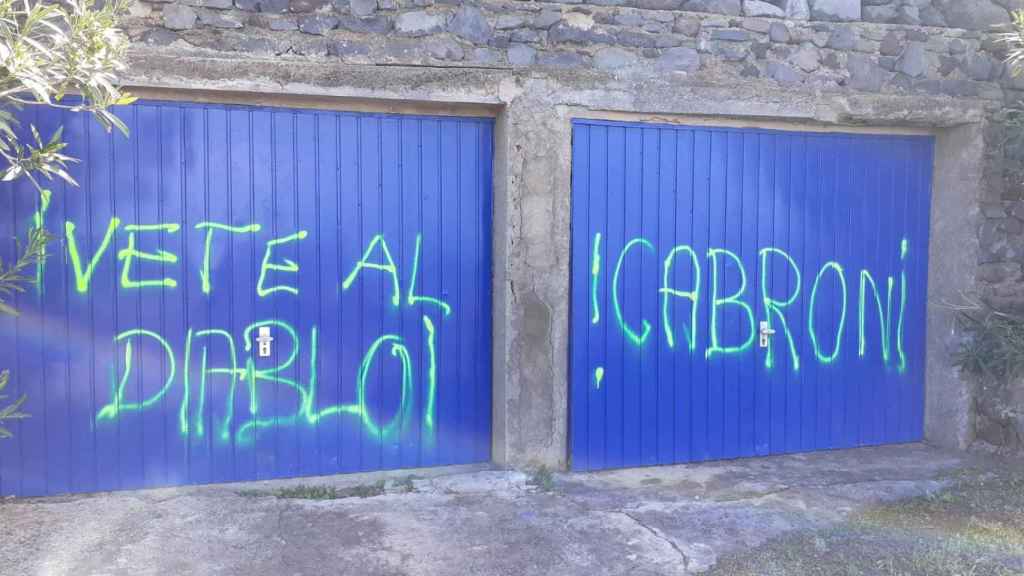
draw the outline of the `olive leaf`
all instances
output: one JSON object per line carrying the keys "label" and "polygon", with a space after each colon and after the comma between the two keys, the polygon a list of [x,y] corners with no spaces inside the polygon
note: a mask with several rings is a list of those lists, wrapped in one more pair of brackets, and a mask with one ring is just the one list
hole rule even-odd
{"label": "olive leaf", "polygon": [[[0,409],[0,439],[10,438],[12,434],[4,425],[5,421],[22,419],[30,417],[29,415],[20,411],[21,407],[27,400],[27,395],[22,395],[12,403]],[[0,407],[9,396],[3,393],[10,381],[10,374],[9,370],[0,371]]]}

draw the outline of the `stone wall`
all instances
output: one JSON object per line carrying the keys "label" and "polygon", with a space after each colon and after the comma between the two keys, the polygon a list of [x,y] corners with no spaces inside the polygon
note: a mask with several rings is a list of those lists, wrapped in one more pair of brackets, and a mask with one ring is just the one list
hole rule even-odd
{"label": "stone wall", "polygon": [[[988,159],[986,163],[985,188],[987,193],[980,206],[982,218],[979,228],[979,259],[976,277],[979,296],[996,309],[1024,316],[1024,188],[1024,111],[1016,109],[1022,104],[1016,100],[1007,102],[1009,107],[995,114],[987,127],[985,136]],[[1004,385],[978,381],[975,392],[976,444],[979,448],[1001,451],[1024,452],[1024,380]]]}
{"label": "stone wall", "polygon": [[[416,0],[226,0],[156,0],[138,4],[132,26],[137,42],[150,46],[268,56],[323,58],[351,64],[396,64],[471,67],[532,67],[595,68],[612,71],[696,73],[705,69],[718,78],[768,77],[782,84],[802,84],[822,89],[847,87],[870,92],[921,92],[1001,100],[1005,97],[997,83],[1006,72],[979,30],[1010,16],[998,5],[988,19],[961,19],[955,9],[934,10],[948,20],[971,29],[876,25],[825,21],[862,18],[861,10],[839,9],[850,1],[811,0],[809,12],[796,11],[812,20],[785,20],[780,17],[795,10],[792,2],[780,8],[769,2],[729,0],[610,0],[608,6],[491,0],[469,3]],[[872,9],[890,6],[867,5],[863,16],[866,20]]]}
{"label": "stone wall", "polygon": [[[1024,95],[1024,80],[1010,76],[990,26],[1009,21],[1011,9],[1024,8],[1024,0],[575,0],[542,2],[505,0],[139,0],[126,24],[136,44],[128,80],[139,85],[272,92],[276,90],[376,98],[478,102],[502,107],[498,151],[505,150],[496,195],[496,263],[496,395],[500,398],[495,433],[506,436],[497,458],[513,463],[532,460],[560,466],[565,458],[568,296],[568,109],[660,114],[694,113],[749,118],[940,129],[975,123],[986,140],[979,202],[970,203],[966,212],[944,216],[969,220],[976,228],[977,268],[960,270],[985,296],[1005,304],[1024,304],[1024,206],[1019,165],[1024,157],[1004,154],[1007,131],[995,118]],[[945,316],[928,326],[943,332],[936,344],[947,357],[956,345],[955,328]],[[951,434],[953,445],[969,442],[976,434]],[[984,414],[967,428],[989,427]],[[980,406],[987,401],[979,388],[971,401]]]}

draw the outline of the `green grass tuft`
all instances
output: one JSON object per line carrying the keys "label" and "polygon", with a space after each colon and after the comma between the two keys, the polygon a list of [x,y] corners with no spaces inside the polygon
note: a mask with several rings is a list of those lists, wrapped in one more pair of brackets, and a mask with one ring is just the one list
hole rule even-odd
{"label": "green grass tuft", "polygon": [[303,484],[270,490],[250,489],[236,491],[237,495],[248,498],[273,497],[280,499],[295,499],[320,501],[325,500],[335,500],[355,497],[360,498],[368,498],[383,495],[386,491],[385,481],[381,480],[373,484],[364,484],[343,488],[325,485],[307,485]]}

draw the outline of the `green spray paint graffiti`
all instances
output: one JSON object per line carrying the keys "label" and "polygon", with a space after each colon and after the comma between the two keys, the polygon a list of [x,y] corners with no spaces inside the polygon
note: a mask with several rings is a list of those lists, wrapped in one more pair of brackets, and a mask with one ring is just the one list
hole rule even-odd
{"label": "green spray paint graffiti", "polygon": [[[671,304],[669,296],[680,298],[690,301],[690,323],[684,328],[689,349],[692,353],[697,343],[697,317],[700,294],[701,270],[699,259],[696,252],[689,246],[681,245],[672,249],[664,261],[662,287],[659,291],[663,294],[662,303],[662,316],[664,332],[670,349],[675,347],[675,340],[673,326],[670,316],[670,310]],[[681,291],[670,287],[670,283],[674,259],[678,253],[685,253],[690,256],[692,269],[692,291]]]}
{"label": "green spray paint graffiti", "polygon": [[202,265],[200,273],[202,292],[205,294],[210,294],[212,288],[211,277],[211,260],[214,232],[219,230],[232,234],[247,234],[256,233],[261,230],[260,224],[256,223],[243,226],[234,226],[213,222],[201,222],[195,225],[195,229],[200,230],[207,229],[204,246]]}
{"label": "green spray paint graffiti", "polygon": [[[162,247],[154,252],[138,248],[141,233],[161,233],[172,235],[180,233],[181,225],[177,223],[127,224],[122,227],[121,219],[112,217],[98,246],[86,263],[76,234],[77,226],[72,220],[64,223],[68,259],[75,281],[76,291],[84,296],[89,294],[93,277],[115,240],[119,229],[127,234],[127,246],[116,253],[120,265],[120,286],[122,290],[136,290],[146,288],[176,289],[179,284],[178,279],[172,276],[136,279],[132,267],[137,261],[148,261],[165,266],[178,264],[179,256],[158,240]],[[278,293],[299,295],[298,287],[283,282],[273,284],[270,278],[271,273],[296,275],[300,273],[299,263],[288,257],[276,258],[274,254],[277,250],[306,239],[310,235],[306,229],[294,233],[265,241],[255,291],[259,297],[265,298]],[[386,239],[381,233],[370,239],[361,257],[341,282],[341,292],[351,289],[366,271],[377,271],[385,274],[391,285],[391,305],[396,308],[401,304],[401,291],[398,268]],[[196,224],[193,229],[204,234],[202,255],[197,272],[203,294],[210,295],[215,286],[212,276],[212,265],[216,239],[244,235],[255,235],[263,230],[260,224],[233,225],[214,221],[204,221]],[[417,285],[422,266],[423,236],[417,233],[406,303],[410,308],[423,304],[438,307],[446,317],[452,314],[451,306],[442,299],[417,293]],[[40,226],[48,205],[46,200],[36,213],[30,226]],[[373,259],[378,251],[380,260]]]}
{"label": "green spray paint graffiti", "polygon": [[[317,408],[320,343],[318,326],[311,326],[306,337],[293,325],[281,319],[262,320],[247,325],[239,336],[221,328],[187,328],[180,349],[158,332],[137,327],[119,332],[114,339],[120,358],[111,365],[109,399],[94,416],[98,425],[177,402],[177,429],[182,437],[203,438],[211,426],[215,440],[243,445],[252,443],[261,430],[292,426],[316,426],[326,418],[350,416],[361,425],[369,437],[390,442],[408,428],[417,409],[422,414],[422,439],[432,443],[436,424],[438,380],[438,326],[426,310],[439,310],[442,319],[452,316],[452,307],[441,298],[418,292],[424,238],[418,233],[404,304],[411,310],[419,310],[426,367],[417,366],[405,335],[392,333],[380,335],[367,347],[356,372],[350,375],[356,401]],[[100,271],[122,233],[125,246],[115,252],[121,291],[152,290],[171,291],[179,289],[179,256],[172,248],[184,244],[179,223],[123,224],[121,219],[112,216],[97,246],[85,247],[76,235],[77,225],[72,220],[64,223],[68,260],[77,293],[88,298],[94,276]],[[301,272],[298,260],[285,256],[310,235],[304,229],[265,241],[254,291],[259,298],[300,296],[295,280]],[[263,228],[258,222],[238,225],[204,220],[191,228],[200,235],[202,250],[197,272],[201,294],[209,296],[216,290],[214,257],[226,248],[221,243],[242,239],[252,244]],[[342,294],[350,290],[371,271],[381,273],[390,290],[389,306],[397,308],[403,303],[398,265],[383,234],[371,237],[362,254],[339,284]],[[386,361],[398,367],[398,406],[389,418],[373,414],[368,384]],[[272,367],[257,354],[256,335],[266,328],[277,334],[278,350]],[[275,402],[264,402],[268,390],[286,391],[295,397],[294,409],[282,414]],[[137,384],[144,375],[148,382],[159,372],[160,388],[143,393]],[[41,226],[49,203],[44,198],[29,226]],[[219,403],[211,413],[211,388],[222,386]],[[300,356],[307,355],[306,376],[300,380]],[[422,406],[416,408],[416,384],[423,388]],[[160,248],[140,248],[143,241]],[[140,262],[158,266],[142,269]]]}
{"label": "green spray paint graffiti", "polygon": [[[765,248],[760,251],[761,264],[761,290],[764,314],[769,330],[774,330],[774,318],[778,318],[779,324],[789,348],[793,370],[799,370],[800,361],[792,333],[785,317],[784,309],[793,305],[799,296],[801,287],[801,275],[799,267],[790,255],[784,251],[776,248]],[[773,299],[770,295],[769,257],[774,255],[783,258],[795,276],[792,293],[784,300]],[[769,346],[766,353],[765,366],[769,369],[773,368],[775,363],[774,359],[775,355],[774,347]]]}
{"label": "green spray paint graffiti", "polygon": [[[710,337],[710,344],[706,351],[706,356],[710,358],[717,354],[738,354],[746,351],[752,346],[755,337],[754,322],[754,315],[750,306],[742,299],[747,287],[747,279],[743,264],[739,256],[730,250],[712,248],[708,250],[708,256],[712,263],[711,286]],[[719,328],[719,310],[727,305],[737,307],[747,318],[748,330],[747,339],[736,345],[724,346],[720,343]],[[719,297],[720,255],[728,257],[735,265],[739,273],[740,279],[739,286],[733,294],[723,298]]]}
{"label": "green spray paint graffiti", "polygon": [[[218,440],[243,445],[252,443],[260,430],[301,425],[315,426],[327,417],[348,415],[356,417],[369,435],[382,441],[392,441],[409,427],[414,408],[414,381],[416,377],[410,351],[402,335],[386,334],[374,340],[365,353],[354,379],[357,401],[353,403],[333,405],[317,409],[319,334],[317,326],[311,327],[306,347],[294,326],[279,320],[266,320],[252,323],[244,329],[242,336],[246,356],[243,369],[239,365],[235,338],[229,332],[217,329],[203,330],[188,329],[182,350],[183,360],[179,368],[177,351],[169,341],[156,332],[140,329],[126,330],[114,339],[124,349],[120,376],[111,378],[110,402],[99,410],[96,416],[97,422],[113,421],[124,414],[156,408],[180,386],[181,390],[178,411],[178,431],[183,436],[203,437],[207,420],[214,420],[207,412],[208,376],[217,375],[225,377],[227,391],[219,411],[222,415],[215,424]],[[384,422],[378,421],[369,404],[367,388],[376,362],[382,361],[385,350],[398,361],[401,369],[399,405],[395,413]],[[426,399],[421,412],[426,434],[432,435],[435,425],[437,374],[436,328],[432,320],[424,314],[422,320],[429,366],[425,380]],[[165,374],[162,387],[135,401],[129,400],[130,390],[128,383],[140,377],[136,357],[148,343],[160,351],[145,357],[159,360]],[[262,327],[272,327],[287,343],[284,358],[272,366],[258,366],[259,359],[254,355],[253,336]],[[199,339],[221,338],[226,345],[229,367],[210,368],[208,364],[211,345],[202,344],[198,369],[198,389],[194,390],[194,350]],[[294,411],[283,413],[265,408],[262,399],[268,389],[275,395],[286,389],[296,399]],[[243,386],[248,398],[246,415],[236,419],[235,412],[239,386]],[[304,349],[308,355],[308,376],[305,383],[297,380],[297,362]],[[148,375],[155,370],[153,366],[145,366]]]}
{"label": "green spray paint graffiti", "polygon": [[600,276],[601,262],[600,255],[601,233],[596,233],[594,237],[592,258],[591,275],[591,298],[592,316],[591,323],[597,325],[600,321],[600,306],[598,300],[598,285]]}
{"label": "green spray paint graffiti", "polygon": [[642,346],[650,335],[651,329],[650,323],[645,319],[641,321],[641,331],[638,335],[625,321],[620,301],[620,278],[628,252],[635,246],[643,247],[653,252],[655,251],[654,245],[649,240],[642,238],[636,238],[629,241],[622,250],[616,264],[612,282],[613,288],[612,299],[615,316],[619,326],[629,341],[638,346]]}
{"label": "green spray paint graffiti", "polygon": [[[822,266],[818,273],[812,286],[808,316],[808,331],[812,344],[814,354],[821,364],[832,364],[839,356],[841,348],[843,331],[847,312],[847,287],[844,270],[837,262],[829,261]],[[822,352],[817,335],[815,322],[816,302],[819,286],[825,274],[829,270],[833,270],[842,290],[840,318],[836,332],[833,351],[827,355]]]}
{"label": "green spray paint graffiti", "polygon": [[177,255],[162,249],[155,252],[147,252],[136,249],[137,234],[144,232],[165,232],[169,234],[176,234],[180,229],[180,225],[176,223],[168,223],[164,224],[138,225],[126,225],[125,230],[128,234],[128,247],[118,252],[118,259],[123,261],[121,279],[121,287],[125,289],[142,288],[173,288],[177,287],[177,280],[167,277],[158,279],[132,280],[131,265],[134,260],[147,261],[163,264],[175,264],[179,261]]}
{"label": "green spray paint graffiti", "polygon": [[[392,257],[386,241],[382,235],[378,234],[372,238],[362,257],[342,283],[342,290],[347,291],[354,283],[364,269],[379,271],[390,275],[393,288],[391,302],[393,307],[398,307],[401,300],[397,267]],[[384,259],[384,263],[374,262],[370,260],[376,246],[379,245]]]}
{"label": "green spray paint graffiti", "polygon": [[257,283],[257,293],[262,299],[276,292],[283,292],[298,295],[298,288],[286,285],[276,285],[269,287],[265,287],[268,272],[297,273],[300,267],[295,261],[286,258],[282,259],[283,264],[276,264],[271,261],[273,247],[305,239],[308,235],[307,231],[301,230],[293,234],[267,241],[260,269],[259,279]]}
{"label": "green spray paint graffiti", "polygon": [[[763,366],[768,370],[775,368],[780,353],[788,355],[790,370],[799,371],[801,367],[801,340],[807,338],[810,356],[821,365],[833,364],[842,357],[842,345],[846,335],[849,298],[846,269],[837,261],[827,261],[816,269],[809,286],[804,286],[804,275],[798,262],[786,251],[775,246],[758,249],[754,265],[760,270],[758,298],[749,294],[747,265],[736,252],[723,248],[708,248],[703,258],[693,246],[674,245],[662,259],[660,273],[661,322],[655,338],[652,326],[633,305],[628,311],[623,308],[623,285],[627,278],[653,274],[653,270],[636,257],[628,258],[635,247],[657,255],[658,250],[650,240],[640,237],[628,239],[619,252],[610,281],[601,274],[601,233],[593,236],[590,268],[590,318],[592,327],[600,327],[602,321],[600,305],[605,290],[609,294],[615,321],[626,342],[639,349],[663,339],[669,350],[676,349],[678,331],[682,329],[688,353],[699,350],[699,337],[706,328],[706,342],[702,352],[705,357],[734,356],[753,352],[758,337],[756,325],[760,319],[766,334],[778,334],[764,348]],[[903,325],[908,302],[906,265],[910,242],[904,238],[899,245],[899,302],[893,297],[896,281],[894,275],[887,275],[885,305],[871,270],[860,270],[857,296],[857,354],[860,359],[868,357],[870,312],[877,309],[880,355],[884,365],[889,366],[894,341],[897,358],[894,368],[901,373],[907,369]],[[800,307],[801,294],[809,294],[804,304],[805,322],[801,330],[788,318]],[[703,262],[707,262],[709,289],[706,305],[702,300]],[[829,289],[832,309],[823,308],[818,294]],[[685,319],[676,317],[674,305],[682,303],[689,309]],[[604,367],[597,367],[594,373],[595,386],[599,388],[604,376]],[[731,310],[729,337],[736,341],[726,341],[726,312]],[[687,271],[682,281],[678,277],[677,268]]]}
{"label": "green spray paint graffiti", "polygon": [[83,269],[81,256],[76,238],[76,225],[71,220],[65,223],[66,244],[75,279],[76,290],[81,294],[88,294],[92,277],[99,263],[109,247],[120,224],[120,219],[113,217],[110,221],[101,243],[94,253],[87,266]]}

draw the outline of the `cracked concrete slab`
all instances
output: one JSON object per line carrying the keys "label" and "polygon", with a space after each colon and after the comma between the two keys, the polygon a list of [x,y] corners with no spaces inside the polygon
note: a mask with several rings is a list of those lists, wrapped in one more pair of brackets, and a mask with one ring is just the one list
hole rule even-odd
{"label": "cracked concrete slab", "polygon": [[[14,575],[128,575],[202,574],[411,576],[446,575],[678,575],[703,572],[726,555],[752,547],[790,531],[826,527],[869,505],[939,491],[955,470],[972,465],[976,457],[917,444],[744,460],[581,474],[556,474],[550,490],[532,485],[530,476],[520,472],[468,467],[50,498],[1,501],[0,519],[0,572]],[[300,484],[347,488],[384,479],[388,488],[381,496],[317,501],[274,497],[274,490]]]}

